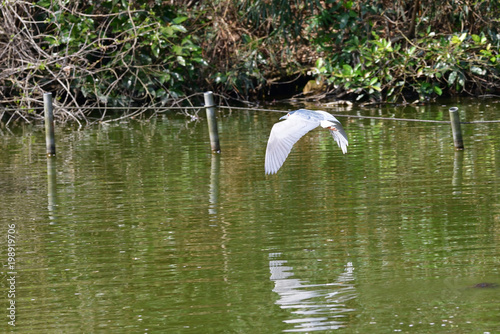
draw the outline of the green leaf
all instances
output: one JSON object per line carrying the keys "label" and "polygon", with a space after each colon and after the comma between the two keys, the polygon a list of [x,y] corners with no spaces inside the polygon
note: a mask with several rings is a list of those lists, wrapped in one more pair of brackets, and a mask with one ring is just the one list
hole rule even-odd
{"label": "green leaf", "polygon": [[196,58],[191,59],[195,62],[205,66],[208,66],[208,64],[203,58],[199,57],[194,57]]}
{"label": "green leaf", "polygon": [[453,84],[455,81],[457,77],[458,72],[454,71],[449,75],[448,80],[449,85]]}
{"label": "green leaf", "polygon": [[315,63],[315,67],[319,69],[320,68],[324,66],[324,62],[325,63],[323,58],[318,58]]}
{"label": "green leaf", "polygon": [[184,58],[185,57],[179,56],[177,56],[177,62],[182,66],[186,66],[186,62]]}
{"label": "green leaf", "polygon": [[452,38],[451,42],[454,44],[460,44],[466,39],[467,35],[467,33],[462,33],[460,36],[454,35]]}
{"label": "green leaf", "polygon": [[435,93],[439,95],[440,96],[442,95],[442,91],[441,88],[437,87],[439,86],[434,86],[433,88]]}
{"label": "green leaf", "polygon": [[159,44],[153,43],[151,46],[152,54],[153,52],[154,57],[158,58],[160,49],[158,45]]}
{"label": "green leaf", "polygon": [[183,22],[189,18],[185,16],[179,16],[172,20],[173,23],[177,25],[182,23]]}
{"label": "green leaf", "polygon": [[349,14],[347,13],[345,13],[341,15],[340,20],[340,28],[343,29],[347,26],[349,19]]}
{"label": "green leaf", "polygon": [[484,75],[486,74],[486,70],[481,68],[477,66],[472,66],[471,68],[471,72],[478,75]]}
{"label": "green leaf", "polygon": [[182,47],[178,45],[174,45],[172,48],[172,50],[176,55],[180,56],[184,54],[183,49]]}
{"label": "green leaf", "polygon": [[454,44],[460,44],[461,42],[458,36],[454,35],[452,38],[451,42]]}
{"label": "green leaf", "polygon": [[165,73],[159,77],[159,80],[161,84],[165,83],[166,81],[170,80],[171,76],[169,75],[171,74]]}
{"label": "green leaf", "polygon": [[220,84],[218,83],[223,83],[227,81],[227,77],[219,73],[218,73],[215,78],[215,83]]}
{"label": "green leaf", "polygon": [[181,32],[186,33],[187,31],[185,27],[181,25],[171,25],[171,29],[172,27],[173,31],[177,31]]}
{"label": "green leaf", "polygon": [[485,37],[483,33],[481,33],[481,36],[476,35],[474,34],[471,36],[474,42],[481,45],[485,44],[487,41],[486,35]]}
{"label": "green leaf", "polygon": [[460,85],[462,87],[466,86],[465,85],[465,78],[461,73],[458,77],[458,85]]}
{"label": "green leaf", "polygon": [[42,0],[37,2],[37,5],[42,7],[49,8],[50,4],[51,6],[51,1],[47,0]]}
{"label": "green leaf", "polygon": [[350,65],[346,64],[345,63],[342,67],[342,75],[347,77],[351,77],[353,73],[353,69]]}
{"label": "green leaf", "polygon": [[166,37],[170,37],[174,36],[174,32],[173,28],[169,25],[169,26],[164,27],[161,29],[162,35],[163,33]]}
{"label": "green leaf", "polygon": [[380,83],[378,83],[372,86],[370,86],[371,88],[379,92],[381,91],[381,88]]}
{"label": "green leaf", "polygon": [[156,97],[162,97],[166,95],[166,91],[162,88],[161,88],[157,90],[156,91]]}

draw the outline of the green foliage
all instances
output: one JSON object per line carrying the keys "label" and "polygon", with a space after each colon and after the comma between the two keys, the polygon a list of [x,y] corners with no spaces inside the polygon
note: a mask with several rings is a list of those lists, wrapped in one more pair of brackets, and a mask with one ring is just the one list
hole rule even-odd
{"label": "green foliage", "polygon": [[351,44],[354,39],[364,39],[362,36],[368,35],[372,27],[369,21],[364,21],[361,15],[373,15],[378,14],[380,10],[377,5],[368,2],[358,3],[359,8],[354,8],[354,1],[344,1],[326,0],[323,8],[321,6],[317,15],[311,17],[309,25],[306,30],[312,37],[313,44],[318,46],[320,51],[336,51],[339,45],[343,45],[344,43]]}
{"label": "green foliage", "polygon": [[500,91],[500,19],[500,0],[468,2],[445,0],[438,2],[427,0],[368,1],[308,0],[304,1],[262,0],[167,1],[159,0],[95,0],[90,2],[59,0],[40,0],[35,2],[9,1],[0,7],[0,92],[0,104],[14,104],[28,111],[41,102],[41,92],[54,91],[60,105],[89,106],[169,105],[190,94],[209,90],[246,99],[255,98],[275,83],[290,81],[308,73],[337,97],[377,101],[394,101],[417,98],[423,100],[447,94],[481,94]]}
{"label": "green foliage", "polygon": [[[229,57],[224,58],[226,66],[216,66],[217,72],[211,77],[219,85],[218,89],[235,91],[247,98],[249,91],[261,89],[264,85],[293,73],[302,72],[307,65],[301,53],[305,50],[309,59],[316,63],[309,71],[318,82],[325,82],[338,95],[348,95],[359,100],[395,101],[409,97],[424,100],[447,94],[480,94],[500,89],[499,70],[497,59],[499,42],[498,18],[500,7],[497,0],[470,4],[447,0],[438,3],[428,0],[422,0],[418,2],[401,0],[391,3],[379,1],[346,1],[328,0],[321,2],[310,0],[301,3],[278,0],[262,1],[220,1],[214,7],[221,6],[232,23],[245,22],[222,34],[213,34],[215,41],[231,39],[238,42],[228,45],[219,45],[220,49],[234,50]],[[225,21],[213,25],[219,28],[231,26]],[[227,14],[232,6],[237,6],[239,10]]]}
{"label": "green foliage", "polygon": [[149,2],[138,1],[130,3],[126,1],[95,1],[90,4],[71,10],[63,6],[63,2],[40,0],[36,5],[46,9],[39,14],[45,18],[44,48],[49,54],[64,53],[73,58],[72,66],[78,73],[70,82],[72,89],[79,92],[84,99],[97,101],[101,104],[118,106],[159,101],[167,103],[169,99],[175,99],[190,91],[193,83],[199,80],[199,68],[206,65],[196,36],[189,34],[185,26],[188,17],[181,11],[171,6],[163,5],[161,1],[156,1],[152,7],[148,7]]}
{"label": "green foliage", "polygon": [[338,94],[350,96],[358,100],[393,101],[413,96],[421,100],[425,100],[445,94],[466,93],[472,94],[485,93],[499,88],[500,70],[498,47],[500,43],[494,27],[489,26],[477,35],[465,32],[446,34],[438,34],[432,31],[432,27],[428,26],[426,31],[420,32],[416,38],[410,39],[402,33],[396,38],[380,37],[388,33],[387,28],[369,20],[361,20],[361,16],[374,16],[382,12],[379,8],[368,3],[360,4],[354,12],[352,2],[334,2],[329,8],[322,11],[312,21],[311,27],[318,31],[314,42],[324,55],[311,71],[317,80],[327,82]]}

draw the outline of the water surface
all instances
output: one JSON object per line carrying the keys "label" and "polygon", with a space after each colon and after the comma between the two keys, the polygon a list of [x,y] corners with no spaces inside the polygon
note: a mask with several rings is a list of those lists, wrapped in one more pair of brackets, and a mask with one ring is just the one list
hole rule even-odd
{"label": "water surface", "polygon": [[[15,224],[17,240],[16,331],[35,333],[75,333],[79,332],[248,333],[311,332],[385,333],[397,331],[419,333],[497,332],[500,328],[500,288],[473,288],[478,282],[500,283],[500,146],[499,123],[463,124],[465,151],[454,151],[449,124],[389,121],[339,117],[349,136],[348,154],[343,155],[326,131],[314,130],[297,143],[278,175],[264,176],[264,153],[270,129],[281,115],[273,112],[224,110],[218,115],[222,154],[211,154],[206,121],[188,122],[184,116],[165,114],[147,121],[130,121],[92,126],[79,131],[71,126],[56,128],[57,159],[46,160],[43,127],[22,126],[2,131],[0,173],[2,235],[7,235],[7,224]],[[378,108],[329,109],[331,113],[448,121],[448,108],[458,104],[465,121],[500,119],[500,104],[492,100],[464,100],[425,106]],[[3,291],[8,290],[6,277],[0,283]],[[0,252],[4,263],[7,257],[5,245]],[[1,325],[5,331],[10,330],[6,320]]]}

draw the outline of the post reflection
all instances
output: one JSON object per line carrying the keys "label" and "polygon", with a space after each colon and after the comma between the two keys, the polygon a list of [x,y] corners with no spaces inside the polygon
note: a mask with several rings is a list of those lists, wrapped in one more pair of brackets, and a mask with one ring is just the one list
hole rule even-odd
{"label": "post reflection", "polygon": [[459,194],[461,193],[460,188],[462,186],[463,176],[463,169],[464,151],[462,150],[456,150],[454,155],[453,172],[453,176],[452,183],[453,187],[457,187],[458,188],[454,190],[454,194]]}
{"label": "post reflection", "polygon": [[220,163],[220,154],[212,154],[211,163],[210,183],[209,194],[209,211],[208,209],[210,215],[217,215],[218,198],[219,188]]}
{"label": "post reflection", "polygon": [[52,156],[47,158],[47,191],[48,205],[48,209],[51,219],[53,219],[54,212],[57,204],[56,198],[57,188],[57,183],[56,176],[57,172],[56,167],[56,158]]}

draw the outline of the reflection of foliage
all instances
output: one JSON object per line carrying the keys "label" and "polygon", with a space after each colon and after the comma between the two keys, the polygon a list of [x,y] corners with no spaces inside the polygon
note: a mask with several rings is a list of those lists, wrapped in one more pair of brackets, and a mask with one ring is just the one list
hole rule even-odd
{"label": "reflection of foliage", "polygon": [[[464,280],[489,276],[498,263],[500,232],[498,202],[498,138],[493,124],[482,124],[463,130],[481,134],[462,156],[464,164],[453,167],[453,152],[448,125],[429,126],[420,124],[359,120],[346,121],[350,138],[355,144],[346,159],[340,157],[329,134],[321,131],[298,144],[290,158],[302,162],[284,169],[281,179],[264,179],[263,174],[263,154],[268,133],[277,116],[263,113],[241,112],[222,118],[221,126],[227,135],[219,169],[210,171],[212,156],[205,140],[208,136],[206,125],[191,123],[187,129],[182,118],[157,118],[146,124],[132,121],[118,126],[96,126],[83,131],[63,132],[59,149],[64,153],[58,161],[56,214],[49,216],[45,205],[33,205],[47,200],[45,190],[46,159],[36,152],[44,133],[27,133],[23,136],[8,136],[0,144],[13,152],[1,160],[5,171],[0,178],[10,188],[3,195],[2,217],[16,223],[23,236],[23,267],[38,275],[25,275],[25,286],[36,286],[24,307],[44,310],[47,315],[39,326],[67,331],[69,323],[76,328],[89,328],[88,317],[74,315],[99,313],[91,328],[102,329],[103,310],[109,310],[118,321],[106,326],[119,329],[137,323],[130,312],[139,308],[148,322],[143,326],[165,326],[165,315],[179,325],[190,325],[195,321],[215,332],[256,332],[255,321],[234,321],[234,312],[218,311],[228,306],[244,315],[267,314],[277,299],[269,297],[273,288],[267,264],[271,256],[287,260],[297,278],[317,284],[331,283],[347,260],[352,259],[356,269],[358,301],[370,309],[387,309],[387,305],[401,305],[401,291],[419,305],[422,297],[440,304],[438,316],[433,305],[419,312],[418,317],[429,323],[456,313],[456,293],[466,293]],[[497,319],[496,304],[485,312],[472,300],[460,306],[460,319]],[[432,107],[383,108],[384,115],[412,118],[424,115],[433,118]],[[263,322],[268,326],[257,332],[281,332],[283,321]],[[369,322],[353,320],[352,327],[368,334],[373,329]],[[490,109],[480,102],[468,104],[468,115]],[[450,276],[457,285],[440,292],[440,282]],[[40,321],[32,312],[26,312],[25,323]],[[165,286],[175,286],[175,299],[163,291]],[[453,292],[451,298],[436,299],[435,291],[443,294]],[[414,321],[415,309],[412,304],[406,315]],[[456,171],[464,174],[460,184],[454,181]],[[213,203],[210,193],[218,190],[218,201]],[[165,295],[174,306],[165,308]],[[194,314],[192,305],[199,305],[201,311]],[[390,322],[395,317],[390,311],[385,315]],[[411,285],[416,294],[405,292]],[[325,150],[317,150],[319,144],[325,144]]]}

